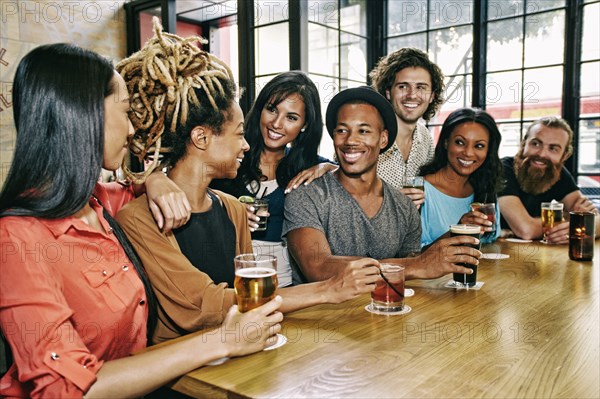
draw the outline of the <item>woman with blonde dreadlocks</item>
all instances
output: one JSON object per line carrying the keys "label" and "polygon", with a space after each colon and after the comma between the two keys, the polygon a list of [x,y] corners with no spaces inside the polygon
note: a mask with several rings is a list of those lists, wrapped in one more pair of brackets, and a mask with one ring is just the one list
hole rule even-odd
{"label": "woman with blonde dreadlocks", "polygon": [[[185,39],[162,33],[159,26],[155,26],[155,37],[146,44],[143,49],[116,66],[126,81],[133,100],[131,117],[136,128],[135,139],[143,153],[153,151],[156,155],[159,141],[164,159],[169,166],[168,176],[185,192],[192,207],[192,216],[187,225],[166,234],[156,229],[143,198],[133,201],[123,208],[117,217],[143,261],[158,300],[159,316],[158,324],[153,340],[158,342],[221,323],[228,310],[235,302],[234,290],[226,287],[233,285],[234,273],[233,257],[237,254],[253,251],[245,206],[230,195],[208,188],[211,181],[218,178],[234,178],[249,147],[244,137],[244,122],[241,109],[234,99],[234,84],[228,67],[216,58],[192,45],[198,38]],[[290,311],[321,303],[338,303],[372,290],[378,277],[378,269],[357,266],[335,279],[277,290],[283,299],[281,311]]]}

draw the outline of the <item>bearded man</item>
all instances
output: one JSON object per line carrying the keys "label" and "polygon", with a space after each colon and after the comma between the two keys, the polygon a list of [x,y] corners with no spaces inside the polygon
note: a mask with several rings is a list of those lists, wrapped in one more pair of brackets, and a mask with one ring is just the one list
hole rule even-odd
{"label": "bearded man", "polygon": [[[573,131],[564,119],[556,117],[545,117],[535,121],[529,128],[515,157],[507,157],[502,159],[506,184],[498,199],[501,212],[501,225],[503,229],[509,228],[517,237],[525,239],[539,239],[542,235],[542,227],[540,218],[542,202],[558,201],[564,204],[564,216],[570,211],[588,211],[598,215],[598,211],[592,202],[581,193],[573,177],[563,165],[572,153]],[[548,233],[547,239],[551,244],[568,244],[568,222],[565,221],[554,226]],[[599,232],[600,217],[596,216],[596,232]]]}

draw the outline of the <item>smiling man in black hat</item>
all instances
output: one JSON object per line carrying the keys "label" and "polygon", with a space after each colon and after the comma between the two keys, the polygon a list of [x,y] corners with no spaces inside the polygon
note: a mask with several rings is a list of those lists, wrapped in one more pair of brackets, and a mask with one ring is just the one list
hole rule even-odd
{"label": "smiling man in black hat", "polygon": [[377,175],[378,156],[393,144],[397,131],[397,122],[392,106],[383,96],[368,87],[358,87],[345,90],[337,94],[329,104],[326,115],[326,126],[334,142],[335,152],[341,168],[287,195],[286,199],[283,235],[287,236],[291,259],[294,284],[321,280],[343,273],[368,276],[376,272],[380,262],[393,263],[405,266],[406,278],[436,278],[449,273],[471,273],[470,269],[458,266],[458,262],[477,263],[481,252],[459,245],[477,242],[473,237],[455,237],[441,240],[419,255],[421,230],[419,214],[410,199],[381,180]]}

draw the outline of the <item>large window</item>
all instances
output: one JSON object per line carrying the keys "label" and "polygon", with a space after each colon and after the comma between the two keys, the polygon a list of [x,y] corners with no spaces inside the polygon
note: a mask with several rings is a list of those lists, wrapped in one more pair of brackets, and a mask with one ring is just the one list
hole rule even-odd
{"label": "large window", "polygon": [[579,116],[577,120],[578,127],[577,168],[580,175],[578,182],[585,194],[595,197],[600,199],[600,188],[598,175],[600,174],[600,43],[598,39],[600,32],[598,21],[600,20],[600,2],[587,1],[582,7],[583,22],[580,64]]}
{"label": "large window", "polygon": [[[487,6],[487,68],[485,72],[485,109],[497,120],[504,141],[500,150],[500,156],[513,156],[518,150],[520,141],[531,121],[545,115],[561,115],[564,68],[564,53],[565,17],[564,0],[559,1],[515,2],[490,2]],[[549,52],[548,42],[553,43]]]}
{"label": "large window", "polygon": [[255,63],[254,70],[255,86],[256,94],[259,94],[261,88],[275,75],[290,70],[289,4],[287,0],[271,1],[273,0],[259,0],[254,2],[254,57]]}
{"label": "large window", "polygon": [[[368,72],[367,59],[367,13],[366,0],[309,0],[307,9],[308,21],[308,73],[317,86],[321,97],[323,117],[330,99],[338,92],[346,88],[366,85]],[[333,144],[327,133],[325,133],[320,148],[320,153],[331,160],[333,156]]]}
{"label": "large window", "polygon": [[[446,75],[446,100],[439,113],[428,123],[435,139],[444,120],[454,109],[466,106],[478,106],[486,109],[496,118],[503,136],[501,155],[515,155],[521,138],[532,120],[545,115],[562,115],[574,127],[576,151],[566,165],[578,178],[584,192],[600,196],[600,97],[599,0],[287,0],[135,0],[127,5],[159,5],[164,20],[165,9],[176,10],[176,18],[169,19],[167,26],[198,22],[202,33],[210,38],[210,50],[228,62],[236,72],[239,68],[239,82],[247,89],[241,105],[247,111],[257,92],[276,74],[293,69],[301,69],[308,73],[320,91],[324,113],[332,96],[340,90],[367,83],[368,73],[379,58],[402,47],[415,47],[426,51]],[[325,133],[320,151],[323,156],[332,157],[332,143]]]}
{"label": "large window", "polygon": [[165,31],[177,34],[182,37],[195,36],[201,36],[208,40],[207,45],[197,44],[225,61],[231,68],[235,79],[239,80],[237,13],[237,2],[232,0],[136,0],[125,4],[128,15],[128,52],[132,53],[140,48],[142,44],[153,36],[152,17],[157,16],[161,22]]}
{"label": "large window", "polygon": [[429,123],[435,139],[439,133],[439,127],[451,111],[459,107],[476,105],[486,109],[496,119],[503,137],[500,156],[515,155],[520,141],[531,122],[541,116],[558,115],[567,119],[575,130],[576,154],[566,163],[572,172],[579,175],[579,182],[585,194],[600,197],[600,81],[600,63],[599,36],[600,2],[588,0],[520,0],[506,1],[434,0],[422,1],[386,0],[386,50],[390,52],[402,47],[415,47],[425,51],[441,68],[446,76],[446,101],[441,110]]}

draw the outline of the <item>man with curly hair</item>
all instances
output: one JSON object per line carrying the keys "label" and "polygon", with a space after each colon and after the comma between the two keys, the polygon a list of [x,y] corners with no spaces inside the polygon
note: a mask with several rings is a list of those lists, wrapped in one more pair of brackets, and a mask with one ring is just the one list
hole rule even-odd
{"label": "man with curly hair", "polygon": [[[420,50],[413,48],[402,48],[382,58],[370,73],[373,87],[391,103],[397,116],[398,132],[395,142],[392,147],[379,156],[378,175],[395,188],[401,188],[405,179],[418,175],[420,167],[430,161],[433,157],[433,143],[431,135],[425,125],[418,122],[422,118],[428,122],[437,111],[443,102],[444,80],[443,74],[439,67],[429,59],[428,55]],[[424,201],[424,191],[412,188],[403,188],[402,192],[411,198],[418,208]]]}

